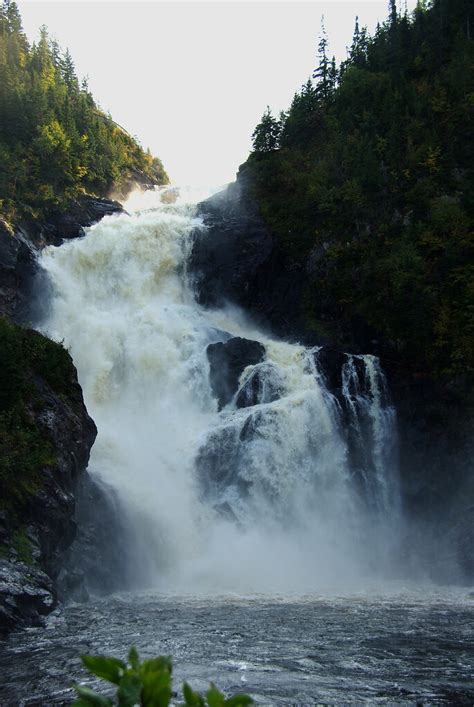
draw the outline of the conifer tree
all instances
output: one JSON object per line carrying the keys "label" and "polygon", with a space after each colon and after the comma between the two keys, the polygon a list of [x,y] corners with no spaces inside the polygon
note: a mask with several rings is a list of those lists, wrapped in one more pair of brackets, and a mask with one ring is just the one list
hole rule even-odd
{"label": "conifer tree", "polygon": [[321,21],[321,32],[318,47],[318,56],[319,62],[317,67],[313,73],[313,78],[316,79],[316,91],[322,102],[326,102],[329,98],[331,90],[330,79],[330,62],[327,51],[328,49],[328,39],[323,17]]}
{"label": "conifer tree", "polygon": [[281,125],[279,121],[274,118],[268,105],[267,108],[262,117],[261,121],[257,126],[252,136],[253,151],[262,153],[274,151],[279,148],[279,139],[281,131]]}

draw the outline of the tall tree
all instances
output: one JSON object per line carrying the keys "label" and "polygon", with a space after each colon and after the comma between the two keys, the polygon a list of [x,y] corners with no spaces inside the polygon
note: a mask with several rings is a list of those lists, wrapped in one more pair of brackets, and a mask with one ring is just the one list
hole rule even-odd
{"label": "tall tree", "polygon": [[269,106],[267,108],[263,115],[252,136],[252,142],[254,151],[263,153],[273,151],[279,148],[279,139],[281,131],[281,123],[276,119],[273,116]]}
{"label": "tall tree", "polygon": [[316,92],[323,102],[327,101],[331,93],[330,76],[330,61],[328,55],[328,39],[323,16],[321,22],[321,32],[318,47],[318,65],[313,73],[313,77],[316,81]]}

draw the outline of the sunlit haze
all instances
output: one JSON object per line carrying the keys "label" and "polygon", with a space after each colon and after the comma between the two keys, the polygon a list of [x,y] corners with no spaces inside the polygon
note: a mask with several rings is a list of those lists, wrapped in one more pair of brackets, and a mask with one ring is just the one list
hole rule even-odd
{"label": "sunlit haze", "polygon": [[[146,147],[161,158],[172,180],[179,184],[215,185],[231,181],[238,167],[247,157],[251,143],[250,137],[267,104],[276,112],[287,108],[295,91],[311,74],[315,66],[321,19],[323,14],[330,41],[330,51],[341,61],[352,38],[355,15],[371,30],[387,16],[387,0],[306,2],[93,2],[31,0],[18,3],[29,40],[34,41],[42,24],[46,24],[52,36],[71,51],[80,77],[88,76],[90,88],[97,102]],[[408,10],[416,4],[409,0]]]}

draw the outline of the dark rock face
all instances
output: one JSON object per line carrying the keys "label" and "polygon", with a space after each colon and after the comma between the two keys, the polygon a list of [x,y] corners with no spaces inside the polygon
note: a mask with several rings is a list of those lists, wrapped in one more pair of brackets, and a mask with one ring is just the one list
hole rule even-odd
{"label": "dark rock face", "polygon": [[16,233],[0,218],[0,316],[6,316],[17,321],[22,319],[27,309],[34,276],[37,271],[36,255],[33,247],[20,233]]}
{"label": "dark rock face", "polygon": [[328,387],[333,394],[340,395],[342,386],[342,370],[344,365],[347,361],[347,355],[340,351],[327,347],[321,347],[315,354],[315,361],[318,369],[322,374]]}
{"label": "dark rock face", "polygon": [[416,533],[415,545],[422,549],[424,568],[428,575],[436,580],[469,584],[474,581],[474,513],[474,399],[469,380],[453,380],[443,384],[424,379],[402,379],[398,376],[392,378],[392,390],[398,415],[400,447],[400,465],[403,496],[408,518]]}
{"label": "dark rock face", "polygon": [[61,600],[87,601],[90,594],[102,595],[118,589],[129,589],[133,584],[135,559],[127,554],[127,549],[130,545],[126,527],[125,514],[114,491],[96,478],[91,477],[89,473],[85,473],[81,478],[76,494],[76,505],[75,520],[78,529],[75,539],[69,549],[58,579],[58,590]]}
{"label": "dark rock face", "polygon": [[239,379],[244,369],[250,365],[255,365],[261,362],[265,355],[265,347],[258,342],[236,337],[230,339],[224,343],[220,342],[207,346],[207,355],[210,365],[210,381],[213,392],[218,401],[220,410],[231,401],[238,389]]}
{"label": "dark rock face", "polygon": [[[41,271],[37,262],[37,251],[47,245],[60,245],[64,240],[83,236],[85,227],[91,226],[105,216],[124,212],[122,207],[118,202],[85,196],[71,205],[67,212],[52,214],[46,222],[34,221],[21,223],[14,229],[0,217],[0,316],[4,316],[16,322],[27,324],[39,314],[33,307],[34,291],[41,279]],[[40,287],[43,299],[44,297],[44,287]]]}
{"label": "dark rock face", "polygon": [[21,505],[2,512],[0,520],[0,543],[2,550],[2,562],[0,568],[0,633],[16,625],[26,625],[39,622],[41,615],[49,612],[56,605],[56,580],[63,564],[66,552],[75,537],[76,527],[74,516],[76,486],[87,465],[91,448],[97,433],[95,425],[86,410],[74,366],[71,361],[69,375],[61,394],[56,393],[47,382],[38,376],[34,380],[35,387],[34,402],[26,411],[31,421],[45,438],[51,442],[53,451],[51,463],[39,470],[40,484]]}
{"label": "dark rock face", "polygon": [[13,563],[6,560],[0,560],[0,634],[19,625],[41,625],[41,617],[47,614],[54,608],[55,599],[52,579],[39,569],[20,562]]}
{"label": "dark rock face", "polygon": [[298,338],[302,330],[299,309],[306,275],[294,264],[287,262],[264,223],[256,206],[240,180],[198,206],[206,228],[194,232],[194,242],[189,265],[198,302],[206,306],[217,306],[229,301],[246,309],[263,325],[270,326],[277,334]]}
{"label": "dark rock face", "polygon": [[34,243],[39,247],[46,245],[60,245],[63,241],[84,236],[84,229],[92,225],[106,216],[123,212],[123,208],[118,202],[90,196],[83,196],[72,204],[66,212],[52,213],[45,222],[25,222],[20,225],[21,231]]}

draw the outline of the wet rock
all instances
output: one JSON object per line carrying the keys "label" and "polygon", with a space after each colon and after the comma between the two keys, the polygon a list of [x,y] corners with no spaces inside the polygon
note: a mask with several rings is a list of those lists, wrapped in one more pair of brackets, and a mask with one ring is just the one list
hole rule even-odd
{"label": "wet rock", "polygon": [[6,560],[0,560],[0,634],[5,632],[17,626],[36,625],[41,625],[43,617],[53,609],[55,604],[55,598],[52,580],[39,568],[20,562],[13,562]]}
{"label": "wet rock", "polygon": [[132,585],[136,574],[134,558],[128,552],[127,532],[125,524],[125,510],[121,508],[116,492],[97,478],[93,478],[88,472],[82,476],[76,495],[76,504],[75,519],[78,529],[75,539],[68,551],[58,579],[58,587],[59,597],[65,601],[71,600],[81,602],[87,601],[90,595],[103,595],[119,589],[129,589]]}
{"label": "wet rock", "polygon": [[342,386],[342,370],[344,365],[347,361],[347,355],[341,351],[325,346],[319,349],[314,353],[314,357],[317,369],[322,375],[328,387],[332,393],[340,393]]}
{"label": "wet rock", "polygon": [[260,363],[265,355],[265,347],[258,342],[237,337],[233,337],[226,342],[218,342],[207,347],[207,355],[210,365],[210,382],[213,393],[217,399],[220,410],[231,401],[238,389],[240,376],[246,367]]}
{"label": "wet rock", "polygon": [[236,408],[243,408],[261,404],[270,403],[281,398],[284,393],[284,386],[277,368],[273,364],[266,362],[256,365],[249,377],[241,387],[235,401]]}

